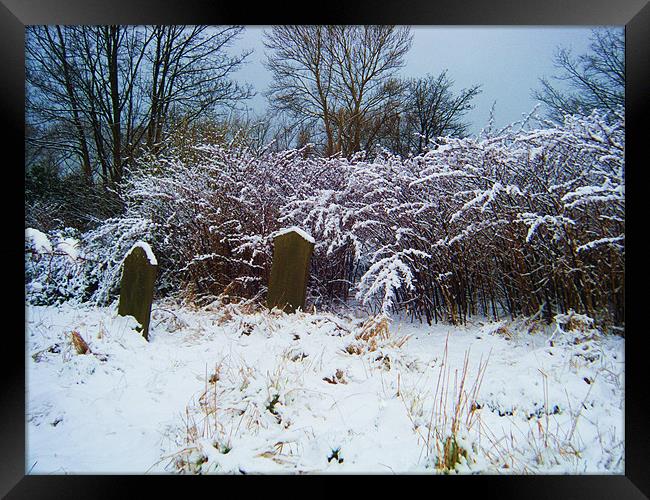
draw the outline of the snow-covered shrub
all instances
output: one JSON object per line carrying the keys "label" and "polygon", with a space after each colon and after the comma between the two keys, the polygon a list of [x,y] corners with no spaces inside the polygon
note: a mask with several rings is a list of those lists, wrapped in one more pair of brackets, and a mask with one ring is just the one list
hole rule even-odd
{"label": "snow-covered shrub", "polygon": [[53,231],[48,235],[34,228],[27,228],[25,235],[25,275],[27,300],[33,304],[40,305],[58,303],[66,301],[89,302],[105,305],[117,298],[120,283],[123,260],[130,247],[138,240],[150,238],[147,221],[140,219],[117,218],[108,220],[96,229],[83,234],[72,228]]}
{"label": "snow-covered shrub", "polygon": [[302,192],[283,207],[283,221],[306,225],[317,241],[315,253],[327,254],[329,269],[337,269],[339,282],[356,285],[358,299],[383,311],[400,310],[431,320],[464,321],[469,314],[531,315],[543,308],[549,321],[553,311],[565,311],[571,307],[620,322],[623,318],[624,222],[624,117],[611,120],[596,111],[589,116],[569,116],[562,126],[546,124],[543,128],[533,128],[524,124],[474,138],[441,138],[427,154],[403,159],[386,152],[368,162],[361,154],[349,161],[330,162],[317,182],[302,186]]}
{"label": "snow-covered shrub", "polygon": [[[121,277],[123,261],[127,253],[134,243],[141,240],[149,243],[157,255],[152,222],[139,216],[130,216],[127,212],[126,216],[108,219],[98,227],[86,233],[81,242],[86,261],[85,272],[88,294],[88,300],[98,304],[107,304],[117,298]],[[160,288],[161,284],[157,282],[157,287]]]}
{"label": "snow-covered shrub", "polygon": [[618,324],[623,322],[624,246],[624,160],[625,126],[623,115],[608,118],[596,111],[588,116],[568,116],[563,125],[543,124],[536,128],[526,122],[467,138],[439,138],[425,154],[404,158],[383,150],[371,158],[362,152],[350,157],[319,158],[310,153],[310,147],[279,152],[261,151],[218,145],[196,145],[190,153],[169,148],[157,156],[143,160],[137,170],[129,172],[120,190],[125,213],[84,234],[80,241],[87,257],[87,287],[93,300],[108,301],[118,286],[120,264],[126,250],[139,238],[150,243],[160,263],[159,291],[189,290],[193,296],[227,296],[263,300],[271,265],[273,232],[294,225],[309,232],[315,240],[307,300],[321,309],[355,300],[382,315],[400,312],[428,321],[464,322],[471,315],[505,316],[543,314],[547,322],[570,309]]}
{"label": "snow-covered shrub", "polygon": [[33,304],[40,305],[63,302],[74,299],[83,300],[86,293],[87,285],[84,272],[84,262],[79,257],[79,237],[76,231],[70,228],[53,232],[50,236],[34,228],[27,228],[25,232],[25,267],[26,299]]}
{"label": "snow-covered shrub", "polygon": [[280,228],[280,208],[285,201],[315,168],[310,158],[301,151],[255,154],[248,150],[240,150],[214,145],[197,147],[191,162],[172,156],[155,158],[140,171],[134,173],[123,188],[128,217],[148,221],[156,253],[160,259],[161,278],[190,288],[198,294],[218,295],[225,291],[232,295],[249,297],[258,295],[265,289],[271,264],[271,234]]}

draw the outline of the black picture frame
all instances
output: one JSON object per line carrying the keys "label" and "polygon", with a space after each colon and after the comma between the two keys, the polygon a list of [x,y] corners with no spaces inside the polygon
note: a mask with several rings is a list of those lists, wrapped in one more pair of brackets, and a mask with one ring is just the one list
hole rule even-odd
{"label": "black picture frame", "polygon": [[[397,487],[413,487],[411,480],[416,479],[425,492],[439,494],[439,488],[445,487],[464,497],[476,495],[521,498],[648,498],[650,494],[649,464],[650,446],[649,420],[643,404],[648,398],[645,352],[640,303],[645,294],[631,294],[644,275],[636,272],[642,257],[642,231],[635,231],[634,221],[643,218],[642,172],[644,168],[642,153],[645,136],[642,122],[648,116],[649,48],[650,5],[643,0],[510,0],[441,2],[428,0],[399,1],[327,2],[327,8],[309,10],[306,4],[293,6],[271,2],[259,5],[213,0],[60,0],[0,0],[0,114],[9,154],[0,162],[9,181],[3,201],[7,244],[0,247],[5,265],[17,282],[25,277],[21,241],[24,226],[14,214],[21,203],[24,157],[24,27],[33,24],[240,24],[257,25],[302,23],[448,25],[626,25],[626,180],[626,343],[625,476],[513,476],[409,477]],[[135,496],[134,482],[148,479],[141,476],[33,476],[25,474],[25,388],[24,327],[25,300],[12,286],[5,286],[5,316],[15,320],[3,333],[1,369],[0,430],[0,495],[7,498],[110,498]],[[219,483],[173,481],[165,477],[160,480],[167,494],[177,491],[187,495],[189,486],[204,485],[214,494],[223,494],[222,486],[227,483],[243,489],[248,483],[237,483],[243,479],[218,477]],[[373,476],[371,493],[388,478]],[[310,486],[300,485],[301,494],[311,494]],[[258,478],[252,482],[267,483],[272,478]],[[335,483],[328,478],[328,488],[335,488]]]}

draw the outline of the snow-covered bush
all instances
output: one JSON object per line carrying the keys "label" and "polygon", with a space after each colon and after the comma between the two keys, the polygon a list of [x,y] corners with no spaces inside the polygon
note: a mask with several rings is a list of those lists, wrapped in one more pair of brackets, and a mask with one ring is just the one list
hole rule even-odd
{"label": "snow-covered bush", "polygon": [[[136,215],[132,217],[127,212],[126,216],[108,219],[98,227],[86,233],[81,243],[86,264],[84,269],[89,301],[99,304],[106,304],[117,298],[121,277],[123,261],[130,248],[138,241],[145,241],[155,247],[155,234],[152,228],[152,223],[147,219]],[[159,281],[158,288],[163,286]]]}
{"label": "snow-covered bush", "polygon": [[84,270],[84,263],[79,257],[79,244],[78,235],[75,230],[67,229],[60,231],[56,231],[50,236],[34,228],[27,228],[25,232],[25,272],[26,294],[27,300],[31,303],[39,305],[58,303],[74,299],[83,299],[86,292],[86,282]]}
{"label": "snow-covered bush", "polygon": [[310,276],[309,301],[318,307],[330,307],[354,299],[378,313],[402,312],[427,321],[464,322],[470,315],[532,315],[542,310],[547,320],[570,309],[620,325],[623,320],[624,234],[624,160],[625,126],[623,116],[608,118],[596,111],[589,116],[568,116],[563,125],[545,124],[537,128],[526,123],[468,138],[439,138],[427,153],[406,159],[384,150],[370,159],[364,152],[350,158],[313,156],[308,147],[276,153],[216,145],[196,146],[190,154],[173,150],[143,161],[138,170],[130,172],[120,191],[125,212],[81,237],[87,258],[95,263],[86,273],[93,301],[107,301],[116,289],[121,258],[136,239],[150,242],[160,263],[159,290],[190,290],[194,296],[224,294],[263,300],[271,264],[273,232],[285,226],[299,226],[316,239]]}
{"label": "snow-covered bush", "polygon": [[171,155],[154,159],[132,174],[123,189],[127,217],[132,220],[147,221],[154,250],[160,261],[161,278],[163,282],[175,283],[200,295],[218,295],[225,291],[234,296],[255,297],[265,290],[270,269],[272,252],[271,241],[273,232],[281,228],[279,220],[281,207],[320,165],[303,150],[256,154],[247,149],[241,150],[215,145],[196,147],[190,160]]}
{"label": "snow-covered bush", "polygon": [[381,309],[405,310],[428,320],[464,321],[471,314],[535,314],[542,306],[549,321],[553,310],[564,311],[571,307],[620,322],[623,318],[624,222],[624,119],[609,121],[596,111],[588,117],[567,117],[564,125],[533,129],[523,125],[467,139],[439,138],[436,146],[424,155],[402,159],[385,152],[371,161],[358,157],[326,170],[327,181],[309,185],[283,208],[283,221],[306,225],[329,258],[329,267],[339,269],[339,280],[357,283],[357,298]]}
{"label": "snow-covered bush", "polygon": [[33,228],[26,229],[25,246],[25,274],[27,299],[31,304],[41,305],[71,301],[107,304],[118,297],[123,259],[130,247],[138,240],[151,238],[148,221],[137,218],[133,219],[124,217],[106,220],[100,227],[81,235],[73,228],[51,231],[49,235]]}

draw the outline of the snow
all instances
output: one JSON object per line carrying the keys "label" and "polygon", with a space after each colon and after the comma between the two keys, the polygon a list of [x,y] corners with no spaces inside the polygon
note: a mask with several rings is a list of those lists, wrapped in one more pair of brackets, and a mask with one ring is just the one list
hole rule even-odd
{"label": "snow", "polygon": [[585,251],[603,245],[615,245],[621,242],[625,239],[624,235],[619,236],[611,238],[603,238],[592,241],[586,244],[582,245],[577,248],[577,252]]}
{"label": "snow", "polygon": [[[361,336],[364,318],[318,313],[285,314],[216,303],[201,309],[182,307],[169,299],[154,303],[149,343],[136,331],[134,319],[117,316],[116,308],[64,305],[27,307],[27,471],[34,474],[123,473],[323,473],[376,473],[441,472],[435,468],[438,448],[451,431],[454,405],[462,395],[456,442],[468,452],[452,472],[497,474],[528,473],[624,473],[624,338],[597,333],[586,316],[557,317],[559,323],[548,327],[529,321],[475,322],[464,327],[419,325],[401,320],[383,324],[389,329],[376,335]],[[70,341],[71,331],[77,331],[90,347],[91,354],[77,355]]]}
{"label": "snow", "polygon": [[57,251],[66,255],[73,261],[77,259],[79,255],[79,251],[78,247],[79,243],[77,239],[71,238],[64,238],[56,243],[55,247]]}
{"label": "snow", "polygon": [[32,228],[27,228],[25,232],[25,238],[28,243],[34,246],[34,248],[37,253],[52,253],[52,245],[47,235],[40,231],[36,229]]}
{"label": "snow", "polygon": [[290,227],[281,229],[273,233],[273,238],[292,232],[294,232],[300,235],[304,239],[310,243],[315,244],[314,238],[309,234],[300,228],[296,226],[292,226]]}
{"label": "snow", "polygon": [[145,242],[141,241],[137,241],[129,250],[125,256],[125,259],[136,247],[142,248],[145,252],[148,260],[151,265],[158,265],[157,260],[149,244]]}

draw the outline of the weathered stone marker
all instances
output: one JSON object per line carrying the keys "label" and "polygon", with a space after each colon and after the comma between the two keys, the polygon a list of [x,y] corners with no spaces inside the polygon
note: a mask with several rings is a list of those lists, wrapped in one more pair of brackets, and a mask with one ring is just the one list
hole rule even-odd
{"label": "weathered stone marker", "polygon": [[274,238],[274,251],[267,298],[267,305],[269,309],[277,307],[291,313],[300,308],[304,310],[306,290],[309,274],[310,260],[315,242],[308,234],[296,227],[292,227],[277,232]]}
{"label": "weathered stone marker", "polygon": [[124,260],[119,299],[118,314],[123,316],[132,315],[141,325],[140,330],[144,338],[148,340],[149,326],[154,287],[154,283],[157,276],[157,261],[149,245],[143,242],[137,242],[129,251]]}

